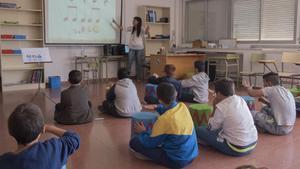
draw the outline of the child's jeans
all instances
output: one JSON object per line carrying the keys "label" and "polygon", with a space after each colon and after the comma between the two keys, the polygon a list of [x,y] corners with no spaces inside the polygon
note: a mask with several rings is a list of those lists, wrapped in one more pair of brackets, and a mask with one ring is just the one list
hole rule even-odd
{"label": "child's jeans", "polygon": [[181,96],[179,100],[183,102],[195,103],[194,98],[194,96],[190,88],[182,88],[181,91]]}
{"label": "child's jeans", "polygon": [[[244,152],[238,152],[233,150],[228,144],[225,139],[219,138],[219,130],[211,131],[206,127],[200,127],[196,129],[197,135],[198,140],[205,143],[224,154],[232,156],[236,156],[238,157],[248,155],[254,148]],[[245,149],[246,149],[255,145],[256,143],[256,142],[242,148]]]}
{"label": "child's jeans", "polygon": [[289,133],[293,130],[293,126],[281,126],[277,125],[273,112],[271,108],[267,106],[266,106],[261,109],[261,112],[251,111],[256,126],[259,131],[266,132],[275,135],[285,135]]}
{"label": "child's jeans", "polygon": [[130,142],[130,148],[139,153],[149,158],[155,162],[159,164],[163,165],[169,168],[183,168],[192,162],[193,161],[174,161],[169,159],[166,153],[163,149],[158,147],[154,148],[147,148],[143,146],[138,137],[137,135],[136,137],[132,138]]}

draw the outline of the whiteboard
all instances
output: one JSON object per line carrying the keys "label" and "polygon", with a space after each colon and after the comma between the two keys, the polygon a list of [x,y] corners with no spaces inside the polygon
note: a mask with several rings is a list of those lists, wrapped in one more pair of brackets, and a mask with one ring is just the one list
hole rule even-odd
{"label": "whiteboard", "polygon": [[24,63],[51,63],[52,61],[49,53],[49,49],[47,48],[21,48],[23,60]]}
{"label": "whiteboard", "polygon": [[45,0],[44,6],[45,12],[45,43],[50,45],[54,44],[107,44],[120,43],[120,30],[115,27],[112,23],[113,18],[121,23],[122,4],[122,0]]}

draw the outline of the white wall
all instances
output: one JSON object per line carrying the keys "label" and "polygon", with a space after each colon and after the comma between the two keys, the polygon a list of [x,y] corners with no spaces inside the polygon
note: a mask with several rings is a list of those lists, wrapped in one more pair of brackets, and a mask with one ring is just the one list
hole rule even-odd
{"label": "white wall", "polygon": [[[49,47],[51,56],[53,61],[53,63],[45,65],[45,74],[46,80],[50,76],[55,76],[57,75],[62,77],[62,81],[66,81],[68,76],[69,71],[75,68],[74,62],[75,56],[80,56],[82,48],[85,49],[85,54],[92,55],[100,55],[101,53],[100,47],[80,47],[81,46],[65,47],[62,46],[58,47]],[[147,5],[157,6],[170,7],[171,9],[171,16],[170,20],[172,24],[171,25],[171,30],[173,30],[177,33],[181,31],[174,29],[180,25],[177,25],[179,18],[175,12],[176,8],[177,9],[181,7],[176,7],[176,3],[178,5],[181,0],[124,0],[123,17],[123,23],[124,27],[131,26],[132,22],[132,18],[138,14],[138,6]],[[112,63],[108,65],[109,67],[109,77],[116,77],[117,67],[117,63]],[[128,41],[128,34],[127,36],[123,34],[123,43]],[[176,41],[179,42],[179,41],[176,37]]]}

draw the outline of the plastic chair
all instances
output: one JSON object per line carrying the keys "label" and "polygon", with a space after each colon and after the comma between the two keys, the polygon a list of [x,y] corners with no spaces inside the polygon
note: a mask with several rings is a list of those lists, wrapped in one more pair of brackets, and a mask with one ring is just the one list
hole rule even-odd
{"label": "plastic chair", "polygon": [[253,71],[253,66],[254,64],[258,64],[259,59],[260,60],[264,60],[266,59],[266,55],[263,53],[253,53],[255,54],[251,54],[250,65],[250,71],[246,72],[245,71],[241,72],[240,71],[240,75],[241,77],[246,76],[248,76],[250,84],[251,86],[252,84],[251,77],[254,77],[254,86],[256,86],[257,76],[262,76],[265,72],[265,68],[263,72],[259,72]]}
{"label": "plastic chair", "polygon": [[300,53],[298,52],[283,52],[281,60],[281,69],[282,71],[278,73],[282,84],[282,79],[291,79],[292,81],[291,83],[291,87],[293,87],[294,81],[295,78],[300,76],[300,73],[296,72],[285,72],[285,70],[284,69],[286,64],[294,64],[298,62],[300,62]]}
{"label": "plastic chair", "polygon": [[[216,73],[215,80],[217,80],[219,78],[226,78],[230,77],[232,78],[236,78],[237,86],[238,86],[240,74],[239,76],[239,72],[240,73],[239,69],[240,55],[238,54],[225,54],[225,56],[221,56],[207,57],[207,63],[208,61],[207,71],[209,75],[209,68],[211,65],[215,65],[216,67]],[[232,73],[230,70],[231,67],[235,68],[235,74],[229,74]]]}

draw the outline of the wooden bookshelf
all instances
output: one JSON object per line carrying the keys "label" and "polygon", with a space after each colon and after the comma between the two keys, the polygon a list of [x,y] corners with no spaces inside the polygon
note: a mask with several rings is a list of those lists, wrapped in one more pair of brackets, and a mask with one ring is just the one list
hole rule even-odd
{"label": "wooden bookshelf", "polygon": [[31,9],[17,8],[4,8],[0,7],[0,10],[11,11],[26,12],[42,12],[42,10],[38,9]]}
{"label": "wooden bookshelf", "polygon": [[45,88],[44,75],[44,66],[36,64],[24,64],[22,59],[22,55],[18,54],[2,54],[2,49],[11,49],[32,48],[36,48],[43,47],[43,4],[43,0],[3,0],[0,2],[9,3],[16,3],[18,8],[4,8],[0,7],[0,35],[25,35],[27,39],[14,39],[0,38],[0,47],[1,75],[1,79],[2,91],[13,91],[18,90],[37,89],[38,85],[36,81],[34,83],[33,78],[34,74],[36,74],[37,70],[41,72],[37,75],[41,75],[42,81],[41,87]]}
{"label": "wooden bookshelf", "polygon": [[[159,50],[162,46],[163,47],[167,50],[171,49],[170,48],[170,38],[152,38],[158,35],[166,35],[171,36],[170,23],[170,8],[166,7],[152,6],[140,6],[139,9],[139,16],[143,19],[144,25],[145,26],[149,26],[150,30],[149,35],[151,36],[146,38],[145,45],[145,52],[146,56],[150,56],[152,54],[156,54]],[[155,11],[156,16],[156,20],[149,20],[149,12],[147,11]],[[168,18],[168,22],[162,22],[158,19],[163,18]]]}

